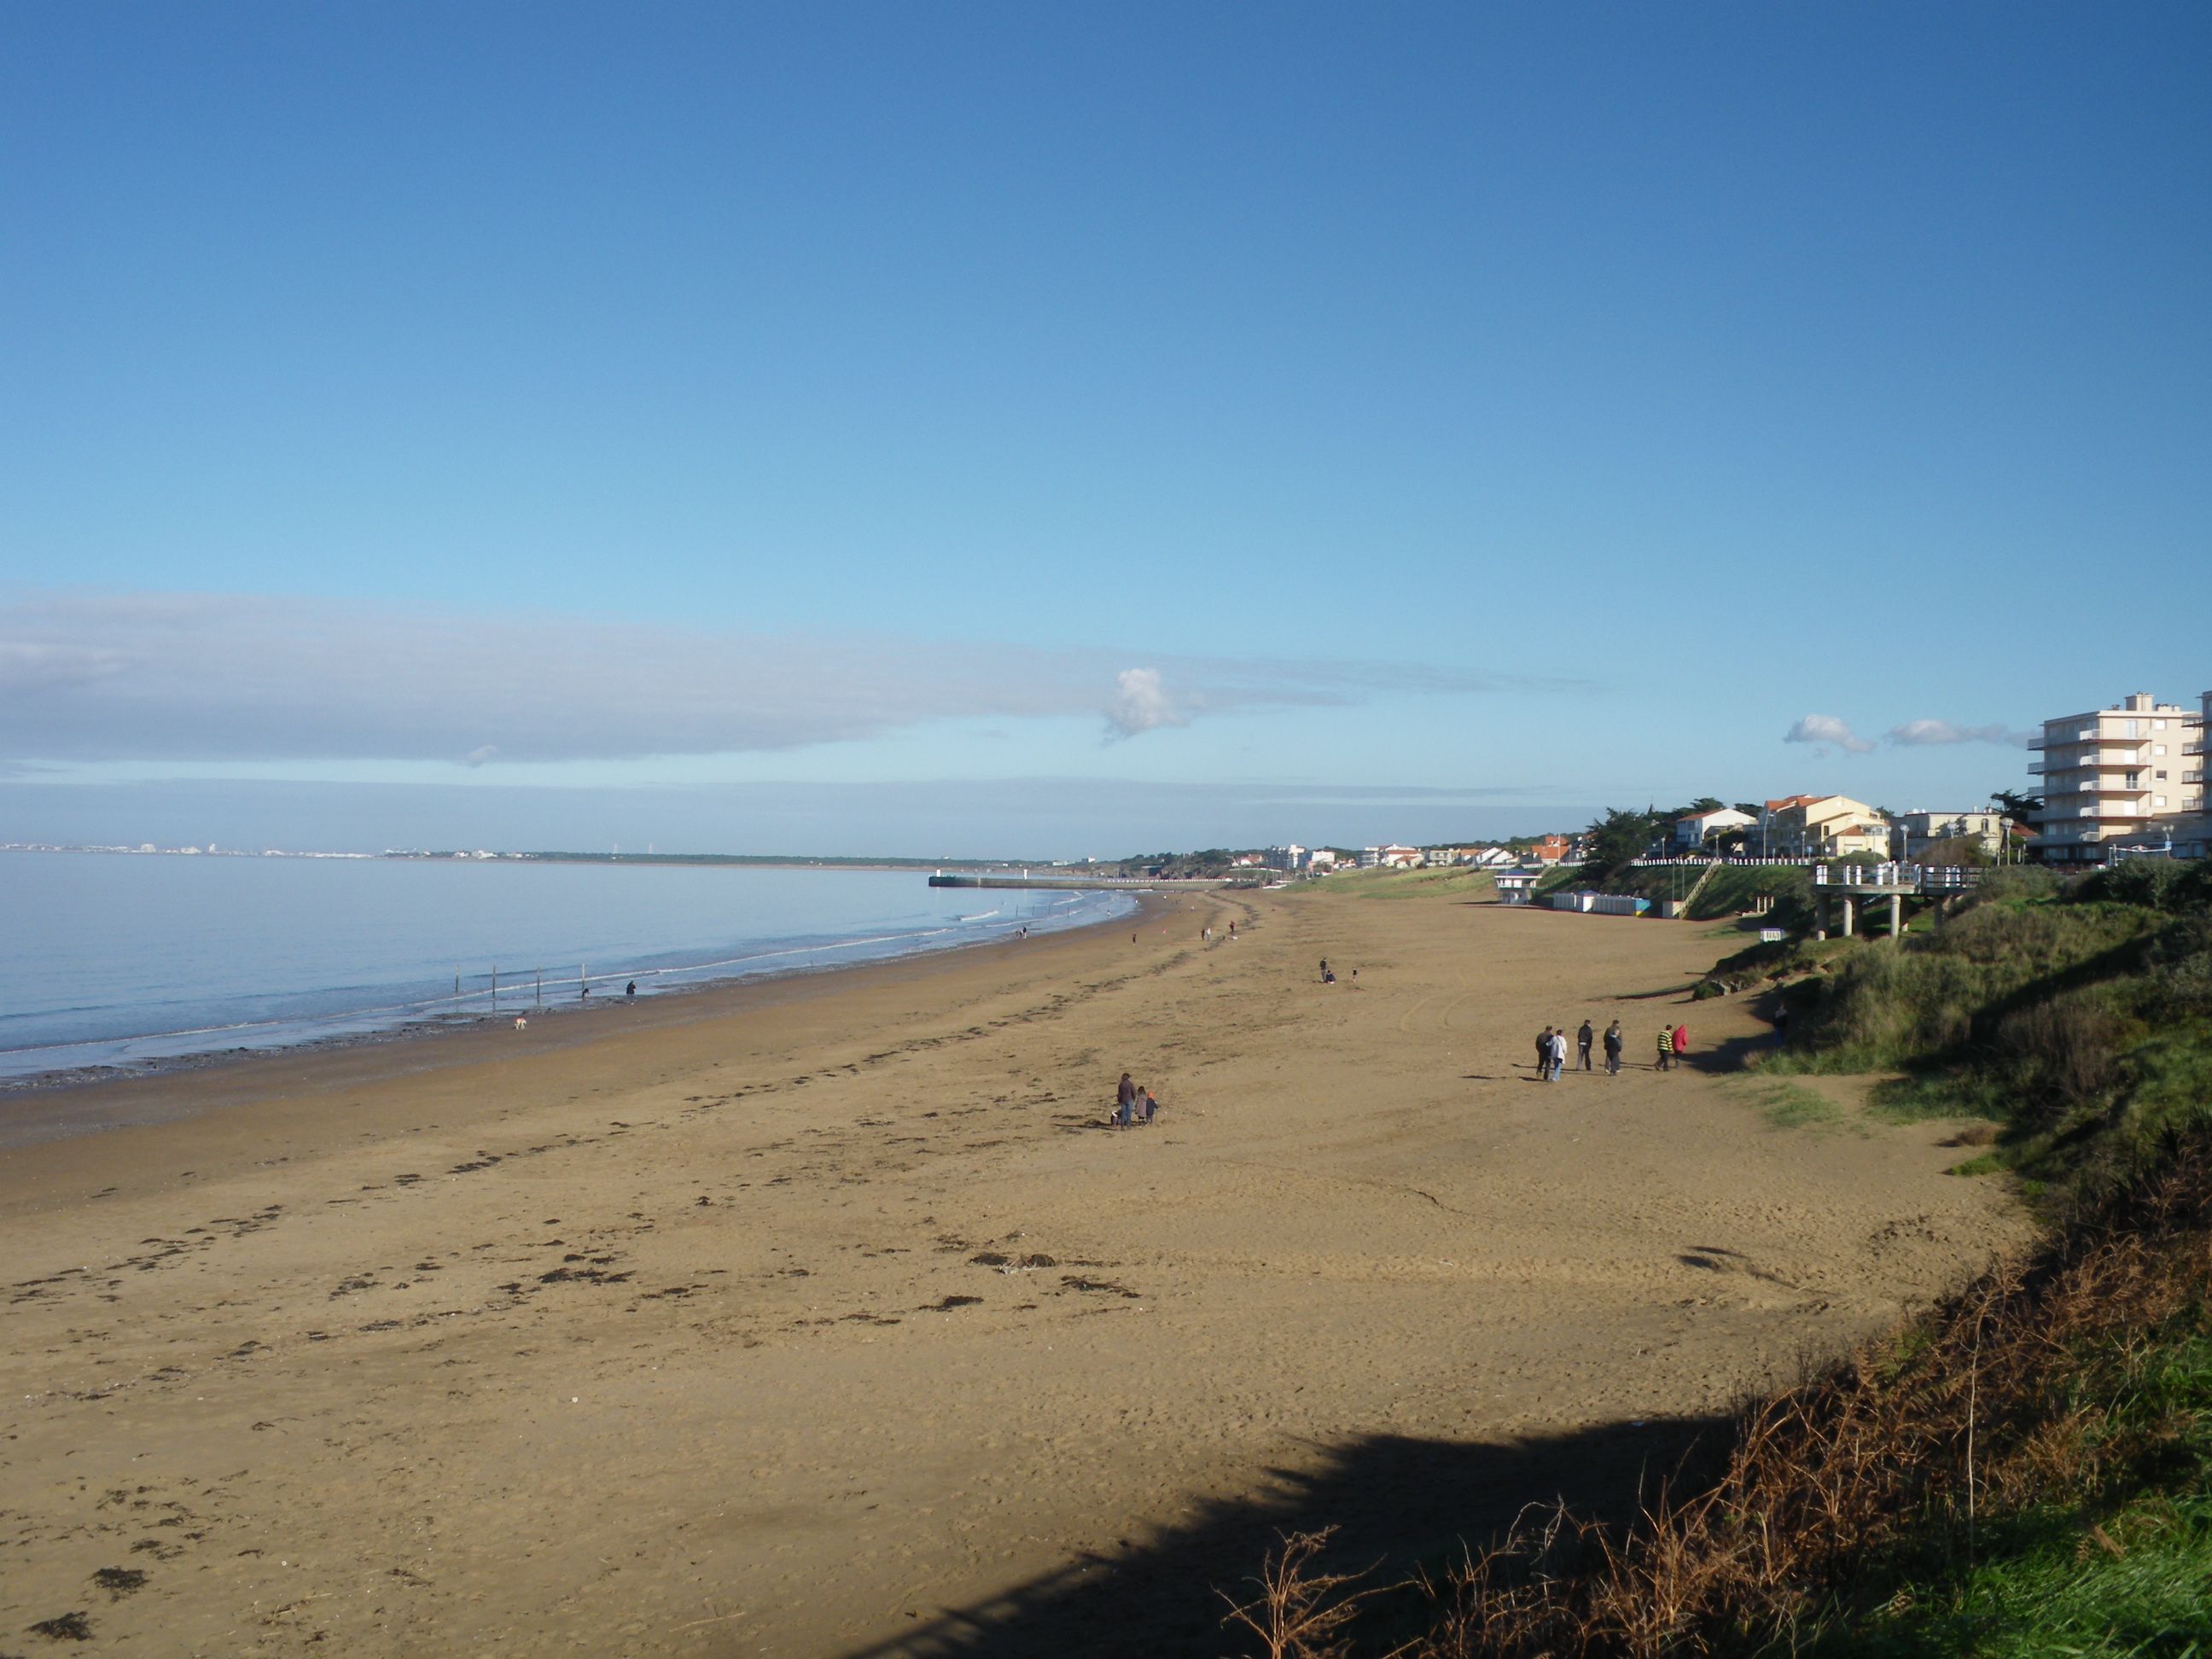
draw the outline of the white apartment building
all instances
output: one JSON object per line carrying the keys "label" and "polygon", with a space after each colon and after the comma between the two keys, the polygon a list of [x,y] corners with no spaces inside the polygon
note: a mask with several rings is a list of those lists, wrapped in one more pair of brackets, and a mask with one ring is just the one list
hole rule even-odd
{"label": "white apartment building", "polygon": [[2105,863],[2112,842],[2139,842],[2203,811],[2204,710],[2159,702],[2148,693],[2137,693],[2109,708],[2047,720],[2030,747],[2041,752],[2028,769],[2038,775],[2045,805],[2035,816],[2038,856],[2047,864]]}
{"label": "white apartment building", "polygon": [[1891,855],[1902,861],[1919,863],[1932,846],[1948,840],[1970,839],[1978,843],[1983,850],[1995,856],[2002,844],[2004,821],[2001,814],[1986,811],[1914,811],[1898,814],[1892,821]]}

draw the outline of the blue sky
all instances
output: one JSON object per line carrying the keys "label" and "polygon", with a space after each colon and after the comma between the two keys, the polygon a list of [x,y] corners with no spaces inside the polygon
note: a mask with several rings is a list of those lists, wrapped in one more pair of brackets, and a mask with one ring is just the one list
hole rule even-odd
{"label": "blue sky", "polygon": [[[1473,837],[1584,821],[1601,805],[1836,788],[1899,807],[1966,805],[2027,778],[2013,732],[2139,689],[2190,702],[2211,682],[2210,14],[2197,5],[1143,7],[105,4],[15,8],[0,59],[0,839],[219,820],[233,840],[593,844],[609,828],[694,848],[1060,854],[1261,840]],[[1872,746],[1790,742],[1817,714]]]}

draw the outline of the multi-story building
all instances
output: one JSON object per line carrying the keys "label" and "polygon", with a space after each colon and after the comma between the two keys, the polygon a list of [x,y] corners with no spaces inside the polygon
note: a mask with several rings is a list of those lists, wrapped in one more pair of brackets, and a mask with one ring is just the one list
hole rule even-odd
{"label": "multi-story building", "polygon": [[1984,852],[1995,855],[2002,845],[2004,818],[1993,811],[1914,811],[1898,814],[1892,821],[1891,857],[1909,862],[1920,863],[1932,846],[1946,841],[1969,840],[1979,845]]}
{"label": "multi-story building", "polygon": [[2041,752],[2028,769],[2039,776],[2045,805],[2033,818],[2039,831],[2037,856],[2046,864],[2105,863],[2114,843],[2141,843],[2202,812],[2204,710],[2159,702],[2148,693],[2137,693],[2109,708],[2045,721],[2031,747]]}
{"label": "multi-story building", "polygon": [[1801,795],[1765,801],[1759,824],[1762,852],[1776,857],[1840,858],[1865,854],[1880,859],[1889,855],[1891,832],[1889,823],[1878,809],[1849,797]]}

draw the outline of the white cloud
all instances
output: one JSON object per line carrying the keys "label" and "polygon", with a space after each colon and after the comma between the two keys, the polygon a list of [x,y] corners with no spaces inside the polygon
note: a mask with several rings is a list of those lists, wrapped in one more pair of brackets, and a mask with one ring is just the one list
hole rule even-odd
{"label": "white cloud", "polygon": [[1875,744],[1857,736],[1843,719],[1830,714],[1810,714],[1798,720],[1785,735],[1784,741],[1839,749],[1848,754],[1861,754],[1871,750]]}
{"label": "white cloud", "polygon": [[1124,737],[1239,708],[1354,703],[1381,695],[1463,695],[1515,685],[1567,685],[1401,664],[1161,657],[1133,670],[1122,653],[856,635],[805,637],[265,596],[44,593],[0,600],[0,755],[21,761],[428,761],[509,764],[773,750],[863,739],[937,720],[1095,716],[1104,689],[1109,729]]}
{"label": "white cloud", "polygon": [[1192,712],[1176,706],[1165,691],[1158,670],[1146,667],[1126,669],[1117,673],[1115,695],[1106,713],[1109,738],[1116,737],[1126,738],[1164,726],[1182,726],[1190,724]]}
{"label": "white cloud", "polygon": [[1940,719],[1924,718],[1910,720],[1891,729],[1886,735],[1888,742],[1903,746],[1941,745],[1977,742],[2008,746],[2025,746],[2032,734],[2013,730],[1999,724],[1974,726],[1961,726]]}

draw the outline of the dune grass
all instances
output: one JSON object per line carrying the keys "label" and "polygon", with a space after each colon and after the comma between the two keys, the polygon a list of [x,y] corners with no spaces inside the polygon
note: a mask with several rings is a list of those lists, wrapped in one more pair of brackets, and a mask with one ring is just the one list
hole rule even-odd
{"label": "dune grass", "polygon": [[1755,1073],[1728,1080],[1732,1092],[1749,1103],[1765,1123],[1776,1128],[1812,1128],[1832,1131],[1844,1128],[1852,1121],[1850,1114],[1818,1091],[1781,1078]]}
{"label": "dune grass", "polygon": [[1376,869],[1345,872],[1293,887],[1291,893],[1300,897],[1357,897],[1389,899],[1443,896],[1485,897],[1495,892],[1490,872],[1461,866],[1410,870]]}

